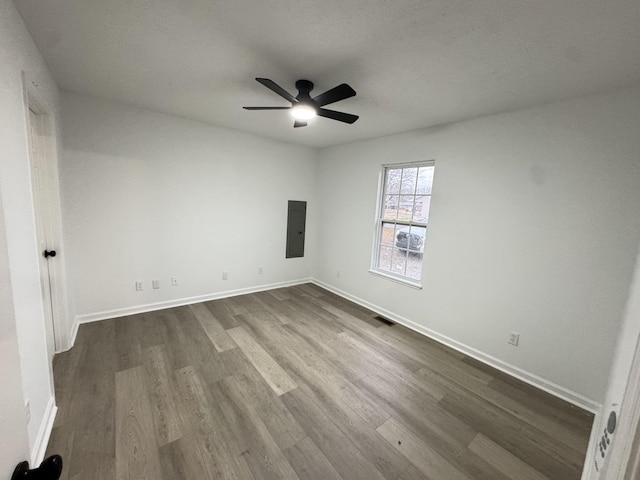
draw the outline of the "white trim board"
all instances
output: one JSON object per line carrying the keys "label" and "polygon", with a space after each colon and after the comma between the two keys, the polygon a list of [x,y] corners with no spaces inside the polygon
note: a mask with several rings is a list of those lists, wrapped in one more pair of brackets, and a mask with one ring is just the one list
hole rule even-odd
{"label": "white trim board", "polygon": [[599,477],[599,473],[595,471],[594,465],[596,453],[598,449],[599,438],[601,430],[603,416],[604,416],[604,412],[601,410],[600,412],[596,413],[594,419],[590,435],[582,473],[581,480],[597,480]]}
{"label": "white trim board", "polygon": [[71,326],[71,330],[69,334],[69,338],[68,349],[71,349],[75,344],[80,322],[78,316],[76,316],[73,321]]}
{"label": "white trim board", "polygon": [[316,279],[311,279],[313,283],[355,303],[374,311],[395,322],[441,343],[464,354],[533,386],[586,410],[597,415],[601,408],[600,404],[582,395],[515,366],[506,363],[501,360],[450,338],[385,309]]}
{"label": "white trim board", "polygon": [[44,458],[53,427],[57,411],[57,407],[53,396],[51,396],[47,405],[44,416],[37,435],[31,454],[30,462],[31,468],[40,464]]}
{"label": "white trim board", "polygon": [[123,308],[76,316],[71,335],[73,345],[75,341],[79,324],[87,323],[114,318],[160,310],[230,297],[291,286],[312,282],[312,278],[305,278],[295,280],[262,285],[237,289],[190,297]]}

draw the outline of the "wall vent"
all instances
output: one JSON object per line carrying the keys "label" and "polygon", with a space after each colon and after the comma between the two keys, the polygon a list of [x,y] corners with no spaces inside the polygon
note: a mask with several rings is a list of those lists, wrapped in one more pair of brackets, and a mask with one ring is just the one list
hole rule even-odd
{"label": "wall vent", "polygon": [[395,323],[390,320],[379,315],[378,315],[374,317],[374,319],[383,323],[386,325],[391,326],[395,325]]}

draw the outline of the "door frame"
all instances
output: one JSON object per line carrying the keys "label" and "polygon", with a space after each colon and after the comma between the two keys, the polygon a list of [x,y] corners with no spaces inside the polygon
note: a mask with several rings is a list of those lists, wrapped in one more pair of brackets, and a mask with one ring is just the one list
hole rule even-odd
{"label": "door frame", "polygon": [[[65,262],[65,252],[63,242],[61,204],[60,198],[58,148],[55,110],[43,99],[38,90],[38,85],[22,72],[25,117],[29,152],[29,161],[35,222],[44,221],[48,239],[51,243],[47,248],[55,248],[57,253],[56,260],[48,263],[50,284],[54,352],[48,352],[49,356],[70,349],[72,341],[69,314]],[[44,134],[41,151],[46,167],[46,175],[42,178],[45,188],[36,196],[36,183],[38,179],[33,178],[34,166],[31,151],[31,110],[36,114],[39,122],[38,127]],[[38,225],[35,224],[36,232],[39,248],[40,236]],[[45,326],[45,331],[49,330],[50,326]],[[38,250],[37,255],[43,255]],[[46,203],[46,209],[42,207]]]}
{"label": "door frame", "polygon": [[640,341],[637,341],[636,348],[619,414],[619,423],[615,441],[612,447],[611,455],[603,471],[603,478],[607,480],[636,480],[640,474],[640,350]]}

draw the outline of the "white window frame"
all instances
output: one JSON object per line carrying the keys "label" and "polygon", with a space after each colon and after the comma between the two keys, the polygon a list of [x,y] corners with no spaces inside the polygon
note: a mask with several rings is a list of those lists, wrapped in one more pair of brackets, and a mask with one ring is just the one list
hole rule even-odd
{"label": "white window frame", "polygon": [[[384,201],[387,194],[386,189],[386,179],[388,170],[393,169],[399,169],[423,167],[435,167],[435,160],[393,164],[383,164],[379,178],[377,203],[374,232],[371,265],[369,273],[418,289],[422,288],[421,280],[417,280],[409,278],[403,275],[396,274],[389,271],[378,269],[378,261],[380,252],[383,224],[390,222],[383,219],[384,205]],[[427,227],[427,223],[408,221],[395,221],[396,224],[411,226],[420,226]],[[425,235],[425,244],[426,242],[426,233]]]}

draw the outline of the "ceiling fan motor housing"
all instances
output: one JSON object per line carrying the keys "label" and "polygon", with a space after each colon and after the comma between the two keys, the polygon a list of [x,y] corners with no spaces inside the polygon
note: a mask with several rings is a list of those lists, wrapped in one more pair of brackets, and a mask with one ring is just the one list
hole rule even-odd
{"label": "ceiling fan motor housing", "polygon": [[295,82],[295,86],[299,93],[296,98],[299,102],[315,106],[315,103],[310,96],[310,92],[314,89],[314,85],[312,81],[302,79]]}

